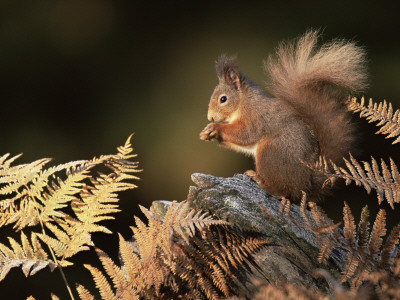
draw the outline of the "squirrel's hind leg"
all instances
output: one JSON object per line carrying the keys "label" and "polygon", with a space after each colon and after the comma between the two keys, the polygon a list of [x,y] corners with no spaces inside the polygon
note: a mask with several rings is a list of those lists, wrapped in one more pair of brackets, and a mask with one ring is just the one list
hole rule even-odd
{"label": "squirrel's hind leg", "polygon": [[266,140],[260,143],[255,156],[256,173],[256,181],[264,190],[275,197],[288,197],[294,201],[301,199],[302,190],[308,193],[311,189],[312,185],[312,171],[303,164],[298,158],[294,156],[290,150],[284,147],[285,141],[278,138],[270,140]]}

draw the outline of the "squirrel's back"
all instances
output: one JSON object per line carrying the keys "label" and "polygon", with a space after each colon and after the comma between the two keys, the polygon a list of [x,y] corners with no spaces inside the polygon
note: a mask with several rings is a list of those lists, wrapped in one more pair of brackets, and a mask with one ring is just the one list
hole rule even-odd
{"label": "squirrel's back", "polygon": [[298,112],[301,117],[312,129],[318,141],[321,155],[338,163],[349,151],[354,138],[353,126],[349,125],[349,116],[345,109],[344,102],[347,98],[349,93],[361,91],[366,85],[365,54],[363,50],[354,43],[336,39],[317,48],[318,32],[309,31],[294,44],[286,43],[281,44],[275,57],[270,57],[265,64],[265,68],[270,78],[268,86],[270,92],[276,97],[288,102]]}

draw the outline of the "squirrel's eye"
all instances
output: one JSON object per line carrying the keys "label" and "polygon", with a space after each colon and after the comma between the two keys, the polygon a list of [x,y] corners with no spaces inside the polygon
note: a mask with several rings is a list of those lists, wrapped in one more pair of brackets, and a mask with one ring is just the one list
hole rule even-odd
{"label": "squirrel's eye", "polygon": [[225,103],[227,101],[227,97],[225,96],[221,96],[220,99],[220,103]]}

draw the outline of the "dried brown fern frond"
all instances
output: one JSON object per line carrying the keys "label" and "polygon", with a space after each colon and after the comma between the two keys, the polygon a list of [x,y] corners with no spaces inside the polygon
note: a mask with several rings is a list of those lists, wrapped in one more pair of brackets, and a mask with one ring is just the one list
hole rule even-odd
{"label": "dried brown fern frond", "polygon": [[[398,258],[394,258],[393,262],[390,268],[386,269],[382,268],[377,270],[370,273],[363,273],[360,279],[363,283],[362,286],[357,286],[352,288],[352,290],[358,291],[363,288],[368,288],[370,292],[369,294],[372,299],[400,299],[400,257],[396,257]],[[358,298],[363,299],[362,296]]]}
{"label": "dried brown fern frond", "polygon": [[[317,290],[310,289],[304,286],[297,284],[286,282],[282,282],[277,284],[260,284],[257,286],[258,290],[251,299],[254,300],[283,300],[281,299],[290,300],[326,300],[331,299],[329,295]],[[230,297],[229,300],[244,300],[249,298],[243,297]]]}
{"label": "dried brown fern frond", "polygon": [[[333,236],[336,238],[339,238],[339,233],[337,229],[340,223],[334,223],[325,213],[320,207],[313,202],[308,202],[306,198],[306,194],[303,193],[300,209],[301,215],[305,223],[302,227],[306,228],[310,230],[315,234],[316,240],[320,246],[319,253],[317,258],[319,263],[326,263],[327,259],[330,257],[331,251],[335,248]],[[307,210],[307,206],[309,206],[311,211],[310,211],[312,218],[310,218]]]}
{"label": "dried brown fern frond", "polygon": [[[41,233],[35,233],[34,237],[36,242],[38,236],[55,254],[53,263],[63,266],[71,264],[66,259],[81,251],[88,250],[93,244],[91,240],[91,233],[96,232],[112,233],[109,229],[98,223],[104,220],[114,219],[112,214],[119,211],[118,206],[118,192],[137,187],[129,181],[137,178],[134,173],[139,172],[137,162],[132,162],[128,160],[136,155],[131,154],[133,150],[130,143],[131,135],[123,146],[119,147],[117,154],[100,156],[91,160],[75,161],[44,169],[44,165],[49,162],[49,159],[38,160],[32,163],[12,166],[18,156],[10,158],[6,154],[0,158],[0,227],[13,223],[16,230],[20,230],[28,226],[39,226]],[[95,166],[103,166],[104,173],[95,173]],[[8,272],[5,266],[0,265],[0,272]],[[14,260],[14,255],[9,258]]]}
{"label": "dried brown fern frond", "polygon": [[358,247],[365,248],[366,248],[368,244],[369,230],[369,212],[368,207],[367,205],[363,207],[359,223],[356,229],[357,243]]}
{"label": "dried brown fern frond", "polygon": [[[21,186],[13,186],[12,197],[1,199],[2,207],[0,214],[0,225],[5,225],[15,223],[15,229],[20,230],[27,226],[34,226],[38,224],[40,219],[45,222],[52,216],[61,216],[64,214],[59,210],[67,206],[67,203],[74,199],[73,195],[78,192],[82,185],[81,181],[87,178],[87,168],[93,167],[86,161],[71,162],[73,163],[64,164],[45,170],[39,170],[33,169],[34,174],[29,170],[28,175],[24,174],[15,174],[15,176],[22,176],[29,177],[29,181],[27,181]],[[54,179],[54,173],[66,169],[67,177],[64,181],[57,177],[51,182],[52,176]],[[7,179],[6,175],[1,179]]]}
{"label": "dried brown fern frond", "polygon": [[9,195],[13,193],[23,186],[29,183],[42,169],[44,165],[48,163],[51,159],[46,158],[42,159],[26,164],[19,165],[15,166],[10,165],[23,154],[20,154],[11,158],[7,160],[9,154],[4,154],[0,159],[0,184],[2,185],[0,189],[0,195]]}
{"label": "dried brown fern frond", "polygon": [[[31,211],[26,207],[40,207],[40,203],[36,204],[41,199],[47,188],[58,191],[60,187],[56,188],[56,184],[61,184],[60,180],[58,177],[53,183],[48,180],[58,171],[76,169],[82,172],[91,167],[88,161],[75,161],[44,169],[43,166],[48,163],[51,159],[42,159],[28,164],[24,164],[11,167],[10,165],[19,155],[7,161],[3,161],[4,164],[0,166],[0,196],[4,195],[0,200],[0,224],[8,224],[16,222],[25,215],[33,219],[18,222],[28,224],[29,227],[38,223],[38,218],[32,214],[26,213]],[[72,188],[67,185],[72,183],[66,183],[65,190],[67,191]],[[22,229],[24,225],[15,226],[18,230]],[[17,213],[21,211],[23,211],[19,217]],[[3,158],[8,156],[7,154]]]}
{"label": "dried brown fern frond", "polygon": [[317,171],[325,174],[328,178],[325,183],[331,182],[333,178],[341,178],[345,180],[345,184],[348,185],[353,182],[358,186],[363,186],[369,194],[373,188],[376,191],[380,205],[385,198],[390,205],[394,210],[394,203],[400,203],[400,174],[396,165],[390,157],[390,169],[382,158],[381,161],[380,168],[377,161],[371,156],[371,163],[367,162],[362,162],[363,166],[350,154],[350,160],[344,159],[346,168],[338,166],[332,162],[328,163],[322,157],[312,168]]}
{"label": "dried brown fern frond", "polygon": [[83,300],[95,300],[95,297],[83,286],[79,284],[77,284],[76,289],[80,298]]}
{"label": "dried brown fern frond", "polygon": [[12,238],[8,237],[11,248],[8,247],[1,243],[0,244],[0,281],[3,280],[10,270],[12,268],[17,267],[21,267],[25,276],[33,275],[45,267],[49,266],[52,272],[56,268],[56,264],[50,259],[48,257],[46,253],[41,246],[35,233],[31,233],[31,242],[29,241],[27,236],[21,231],[21,244],[20,244]]}
{"label": "dried brown fern frond", "polygon": [[[139,295],[137,293],[135,285],[131,284],[136,282],[135,277],[130,274],[125,274],[124,270],[118,266],[109,258],[107,254],[97,248],[96,251],[103,266],[107,274],[112,281],[115,292],[112,287],[107,280],[107,279],[98,269],[93,267],[89,265],[84,266],[90,271],[102,298],[105,299],[139,299]],[[133,270],[134,274],[139,270]],[[127,262],[123,261],[126,266]],[[126,240],[121,242],[126,243]],[[119,239],[122,239],[121,235]]]}
{"label": "dried brown fern frond", "polygon": [[386,138],[397,138],[391,143],[394,144],[400,142],[400,110],[393,111],[392,103],[385,101],[378,103],[374,102],[370,99],[367,107],[364,102],[364,98],[361,98],[359,103],[356,98],[349,98],[347,105],[348,109],[354,112],[359,112],[361,117],[363,117],[367,119],[369,123],[374,122],[379,122],[375,125],[381,127],[375,134],[382,134],[387,135]]}
{"label": "dried brown fern frond", "polygon": [[71,201],[71,205],[76,217],[68,216],[59,217],[52,219],[59,225],[56,226],[51,223],[46,223],[46,227],[56,236],[56,240],[44,234],[40,234],[39,237],[55,250],[58,257],[65,259],[81,251],[88,250],[88,246],[93,246],[91,239],[91,233],[98,232],[111,233],[111,231],[98,223],[104,220],[115,219],[111,214],[115,213],[119,211],[117,203],[119,201],[117,193],[129,189],[137,187],[126,180],[139,179],[130,173],[140,172],[137,169],[137,162],[132,162],[125,159],[137,156],[129,154],[133,151],[130,142],[131,135],[127,140],[124,146],[118,148],[118,154],[114,155],[101,156],[99,159],[93,159],[94,164],[101,162],[113,172],[109,174],[99,173],[98,177],[90,177],[90,184],[83,184],[79,192],[79,197],[74,197]]}
{"label": "dried brown fern frond", "polygon": [[[317,276],[323,277],[329,283],[331,290],[329,293],[320,290],[316,291],[308,288],[291,283],[284,283],[276,285],[268,284],[260,285],[258,292],[251,298],[252,300],[277,299],[275,300],[286,299],[294,300],[301,299],[307,300],[318,299],[328,299],[347,300],[362,299],[366,300],[379,299],[400,299],[400,278],[392,275],[386,272],[376,272],[365,274],[363,285],[357,286],[353,286],[349,288],[343,285],[338,281],[327,271],[323,269],[318,269],[313,273]],[[244,297],[231,297],[230,300],[244,300]]]}
{"label": "dried brown fern frond", "polygon": [[[380,260],[380,267],[383,269],[387,269],[391,267],[394,263],[393,264],[394,259],[393,254],[396,250],[398,254],[399,253],[398,244],[399,244],[400,232],[400,224],[399,224],[393,228],[390,233],[385,242],[382,250],[380,254],[381,259]],[[400,268],[400,261],[397,262],[399,266]],[[400,272],[398,272],[398,274],[400,278]]]}
{"label": "dried brown fern frond", "polygon": [[379,299],[386,299],[384,298],[377,298],[377,294],[375,292],[374,287],[366,282],[364,285],[355,287],[355,286],[349,288],[343,285],[332,276],[327,270],[322,269],[318,269],[313,273],[317,276],[323,277],[329,284],[331,289],[331,293],[330,293],[325,296],[329,296],[329,299],[346,300],[362,299],[366,300]]}
{"label": "dried brown fern frond", "polygon": [[[302,217],[305,222],[305,228],[312,230],[314,232],[322,233],[329,232],[334,232],[334,229],[338,227],[340,223],[335,224],[326,214],[321,207],[320,207],[313,202],[307,200],[306,195],[303,191],[303,195],[300,206],[300,212]],[[308,214],[307,206],[309,207],[312,218],[310,218]]]}
{"label": "dried brown fern frond", "polygon": [[[134,251],[120,235],[121,267],[115,265],[105,253],[99,250],[97,252],[105,270],[105,274],[91,266],[87,266],[95,280],[97,286],[103,299],[124,299],[131,297],[141,296],[153,299],[180,297],[187,299],[196,299],[203,297],[210,299],[215,299],[228,296],[231,292],[229,284],[234,276],[234,270],[240,269],[243,261],[268,243],[263,239],[246,236],[229,228],[229,223],[225,221],[212,219],[207,213],[197,212],[189,208],[186,202],[177,203],[173,202],[163,217],[156,215],[153,209],[148,210],[143,207],[140,208],[148,219],[147,225],[135,216],[136,226],[131,227],[136,246]],[[90,299],[90,293],[80,285],[79,290],[82,299]],[[111,284],[107,277],[113,280]]]}
{"label": "dried brown fern frond", "polygon": [[[235,278],[235,273],[243,267],[245,260],[249,260],[252,254],[256,252],[264,246],[270,243],[266,240],[250,236],[230,228],[228,223],[224,221],[214,220],[204,214],[196,213],[204,218],[200,223],[195,217],[196,230],[190,230],[189,244],[181,234],[179,236],[180,240],[175,241],[172,260],[164,260],[175,277],[174,282],[181,283],[177,286],[192,286],[192,288],[186,291],[188,297],[197,298],[197,294],[192,294],[191,290],[195,289],[201,291],[207,298],[212,299],[226,297],[231,293],[230,288],[234,285],[230,279]],[[164,220],[167,221],[167,213]]]}
{"label": "dried brown fern frond", "polygon": [[58,296],[52,293],[51,294],[51,299],[54,300],[60,300]]}
{"label": "dried brown fern frond", "polygon": [[346,202],[344,202],[343,215],[344,226],[343,228],[344,236],[346,240],[348,245],[355,245],[356,239],[356,226],[354,220],[354,218],[349,207]]}
{"label": "dried brown fern frond", "polygon": [[84,185],[80,191],[78,198],[73,201],[72,206],[79,222],[92,227],[87,231],[92,232],[101,231],[99,232],[111,233],[104,226],[100,226],[96,223],[105,220],[115,219],[111,214],[119,211],[117,203],[119,201],[117,193],[123,191],[138,187],[130,181],[140,179],[132,174],[142,171],[138,169],[138,162],[133,162],[128,159],[138,156],[132,153],[133,149],[130,142],[132,135],[130,135],[123,146],[118,147],[118,153],[115,155],[102,156],[98,159],[94,158],[92,161],[96,163],[101,162],[113,172],[109,174],[98,173],[98,177],[90,177],[91,184]]}
{"label": "dried brown fern frond", "polygon": [[[107,207],[116,208],[108,203],[118,201],[115,193],[136,187],[135,185],[125,180],[138,179],[130,173],[140,172],[137,168],[137,162],[132,162],[126,159],[136,156],[130,154],[132,150],[130,143],[130,136],[123,147],[119,147],[117,155],[108,155],[90,160],[70,162],[43,170],[43,166],[51,160],[47,159],[38,160],[32,163],[11,167],[10,164],[19,156],[6,160],[7,154],[0,159],[0,195],[12,195],[0,199],[0,225],[16,223],[15,227],[18,231],[26,226],[35,226],[40,220],[44,222],[51,221],[54,217],[63,218],[66,214],[61,210],[71,204],[78,218],[84,220],[90,218],[85,215],[84,208],[90,208],[90,213],[98,217],[97,222],[109,217],[101,219],[98,215],[104,215],[118,211],[114,209],[107,211]],[[113,171],[109,174],[100,174],[97,178],[88,172],[101,163]],[[66,178],[62,179],[54,174],[64,170]],[[95,201],[96,207],[89,205]],[[98,206],[102,203],[107,203],[108,205]],[[91,182],[86,181],[89,177]],[[40,212],[35,214],[34,210]],[[102,231],[105,229],[98,227]]]}
{"label": "dried brown fern frond", "polygon": [[383,240],[382,237],[386,235],[386,214],[385,210],[381,209],[380,209],[378,213],[371,232],[368,244],[368,248],[369,252],[370,255],[374,255],[378,254],[382,245]]}
{"label": "dried brown fern frond", "polygon": [[[359,287],[363,282],[366,275],[372,272],[386,271],[393,267],[393,254],[399,242],[400,236],[400,225],[396,226],[392,231],[383,245],[383,238],[386,234],[385,216],[385,212],[382,208],[378,213],[370,233],[368,220],[369,214],[367,206],[363,208],[358,226],[355,225],[354,218],[349,207],[345,201],[343,211],[343,221],[344,225],[342,233],[334,226],[328,226],[334,222],[327,220],[326,216],[317,210],[312,215],[317,226],[308,227],[314,232],[317,241],[320,245],[318,260],[321,263],[325,263],[330,256],[333,249],[342,249],[347,251],[346,264],[343,269],[340,281],[342,282],[349,281],[353,287]],[[306,217],[306,223],[311,224],[312,222]],[[307,215],[302,212],[303,218]],[[317,206],[312,203],[312,207]],[[305,206],[304,200],[302,205]]]}
{"label": "dried brown fern frond", "polygon": [[[379,265],[377,262],[377,256],[380,252],[387,251],[386,247],[381,249],[383,239],[381,238],[386,235],[385,214],[385,210],[380,210],[377,215],[374,224],[370,233],[368,227],[368,215],[369,215],[367,207],[365,206],[362,211],[358,228],[353,227],[353,228],[349,230],[354,237],[352,241],[347,240],[339,241],[339,243],[342,243],[342,247],[348,251],[347,262],[341,278],[342,282],[349,280],[353,286],[358,287],[362,282],[363,276],[378,269]],[[345,202],[345,207],[344,211],[348,211],[348,214],[352,217],[350,210]]]}
{"label": "dried brown fern frond", "polygon": [[[283,218],[284,214],[293,222],[295,223],[295,221],[291,215],[291,202],[287,198],[283,197],[282,196],[280,205],[279,210],[279,212],[282,218]],[[303,197],[305,197],[305,194],[303,194]]]}

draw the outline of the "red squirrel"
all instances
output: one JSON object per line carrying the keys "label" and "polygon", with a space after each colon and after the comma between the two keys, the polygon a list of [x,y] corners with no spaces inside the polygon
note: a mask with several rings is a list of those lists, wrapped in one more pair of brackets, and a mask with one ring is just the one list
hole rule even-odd
{"label": "red squirrel", "polygon": [[337,40],[318,46],[319,33],[315,31],[309,31],[293,43],[283,43],[278,47],[276,55],[268,58],[264,65],[269,78],[267,88],[274,97],[267,97],[260,88],[239,71],[235,58],[224,55],[220,56],[216,63],[216,70],[219,81],[211,97],[208,110],[208,119],[210,123],[200,132],[200,139],[207,141],[215,139],[224,147],[252,156],[255,161],[255,171],[250,170],[245,173],[253,178],[267,193],[280,197],[284,196],[296,200],[300,198],[303,190],[316,200],[323,195],[322,184],[326,178],[309,167],[322,156],[338,164],[342,163],[342,157],[348,154],[351,149],[355,138],[354,127],[344,104],[349,92],[358,92],[366,87],[365,52],[353,42]]}

